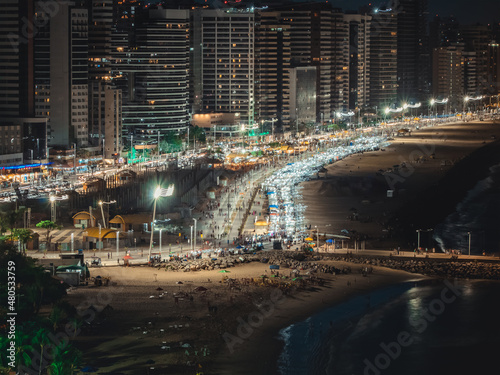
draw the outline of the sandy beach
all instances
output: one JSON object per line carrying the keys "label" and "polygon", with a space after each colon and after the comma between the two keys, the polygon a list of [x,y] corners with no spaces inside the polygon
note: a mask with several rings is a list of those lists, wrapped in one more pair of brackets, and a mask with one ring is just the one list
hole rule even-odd
{"label": "sandy beach", "polygon": [[[307,207],[305,213],[307,220],[312,227],[318,225],[319,232],[338,234],[345,228],[352,238],[366,239],[366,249],[391,249],[399,246],[403,249],[412,250],[416,245],[415,229],[430,227],[444,218],[473,186],[480,179],[486,177],[489,166],[498,163],[497,151],[500,147],[497,141],[500,137],[500,122],[478,122],[456,123],[421,129],[402,136],[395,136],[385,150],[356,154],[329,165],[327,175],[303,183],[303,202]],[[387,197],[387,190],[393,190],[394,195],[391,199]]]}
{"label": "sandy beach", "polygon": [[[271,279],[269,265],[257,262],[242,264],[228,269],[229,273],[213,271],[181,272],[143,266],[92,268],[91,274],[109,281],[107,286],[81,288],[71,291],[67,298],[90,323],[81,327],[82,332],[76,335],[75,344],[84,352],[84,363],[97,368],[96,374],[276,374],[276,361],[282,346],[277,336],[280,329],[310,316],[316,312],[352,298],[392,284],[429,279],[424,276],[376,266],[368,277],[361,277],[360,269],[364,265],[327,260],[328,265],[341,269],[351,267],[351,273],[334,275],[321,273],[314,274],[322,282],[294,283],[289,279],[279,286],[262,283],[262,274]],[[402,236],[386,231],[395,218],[407,222],[401,212],[407,210],[410,218],[419,210],[430,210],[435,203],[429,191],[444,183],[452,171],[471,154],[486,150],[486,155],[498,146],[496,140],[500,135],[500,125],[488,122],[454,124],[425,129],[391,140],[391,145],[384,150],[353,155],[329,166],[327,176],[304,183],[303,200],[307,206],[306,217],[311,226],[318,225],[319,232],[338,233],[344,229],[366,239],[366,248],[390,248],[401,244],[401,248],[411,248],[411,241],[402,242]],[[281,268],[281,276],[291,276],[290,269]],[[387,190],[394,190],[396,196],[387,199]],[[417,207],[413,203],[417,197],[421,201]]]}
{"label": "sandy beach", "polygon": [[[231,268],[229,274],[222,274],[217,271],[203,271],[194,273],[174,272],[145,267],[108,267],[92,270],[92,275],[110,279],[109,286],[81,288],[69,294],[68,298],[85,317],[92,314],[85,313],[91,305],[98,311],[95,318],[91,320],[92,328],[76,337],[75,344],[85,352],[85,362],[98,369],[97,374],[141,374],[194,373],[199,368],[206,374],[275,374],[274,364],[282,346],[275,336],[280,329],[305,318],[317,311],[359,294],[366,294],[372,290],[396,283],[421,280],[424,276],[378,267],[367,277],[362,277],[358,270],[362,266],[338,262],[328,262],[338,268],[351,267],[352,274],[336,276],[317,274],[326,281],[323,286],[309,285],[285,295],[277,288],[261,286],[243,286],[231,288],[221,280],[229,276],[233,279],[257,278],[261,275],[269,274],[269,266],[261,263],[250,263]],[[194,291],[200,286],[208,290],[204,292]],[[245,330],[242,322],[251,323]],[[283,274],[288,274],[289,270],[283,269]]]}

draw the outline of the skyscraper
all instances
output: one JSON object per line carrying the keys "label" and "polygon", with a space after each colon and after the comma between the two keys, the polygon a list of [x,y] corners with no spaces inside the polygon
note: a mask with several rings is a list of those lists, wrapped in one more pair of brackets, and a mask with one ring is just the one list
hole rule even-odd
{"label": "skyscraper", "polygon": [[5,116],[34,116],[33,47],[33,36],[36,32],[33,28],[34,0],[6,0],[0,2],[0,115]]}
{"label": "skyscraper", "polygon": [[123,108],[123,135],[132,135],[138,140],[157,139],[158,132],[183,129],[188,125],[189,67],[189,11],[182,9],[165,9],[159,5],[157,7],[145,9],[133,25],[135,36],[133,42],[127,45],[115,46],[113,61],[114,79],[120,74],[127,80],[122,80]]}
{"label": "skyscraper", "polygon": [[193,43],[193,79],[195,83],[193,90],[193,113],[240,113],[239,117],[242,125],[253,126],[254,122],[254,108],[255,104],[254,89],[254,12],[250,10],[230,8],[226,9],[196,9],[192,11]]}
{"label": "skyscraper", "polygon": [[352,14],[345,14],[344,19],[348,31],[349,49],[349,87],[345,94],[345,100],[348,104],[348,109],[352,110],[364,108],[369,105],[370,85],[370,26],[372,17],[368,15]]}
{"label": "skyscraper", "polygon": [[34,22],[34,0],[5,0],[0,3],[0,158],[0,166],[21,166],[25,163],[32,163],[36,160],[42,161],[46,156],[47,123],[45,118],[35,118],[34,50],[34,37],[38,31],[37,27],[42,25]]}
{"label": "skyscraper", "polygon": [[258,11],[256,15],[255,46],[255,109],[257,122],[266,121],[276,118],[276,128],[285,127],[289,126],[290,108],[290,84],[289,79],[290,71],[290,36],[289,25],[285,25],[280,21],[279,12],[272,12]]}
{"label": "skyscraper", "polygon": [[495,95],[500,94],[500,45],[497,41],[493,41],[488,44],[487,62],[488,70],[488,77],[487,82],[490,84],[487,88],[487,93],[491,95]]}
{"label": "skyscraper", "polygon": [[397,94],[397,12],[391,8],[385,9],[373,9],[370,31],[371,44],[370,49],[370,105],[380,107],[385,106],[389,106],[396,102]]}
{"label": "skyscraper", "polygon": [[430,86],[430,53],[428,47],[428,38],[427,27],[428,21],[427,0],[396,0],[394,6],[397,13],[397,67],[398,75],[397,79],[398,89],[398,98],[402,101],[418,101],[424,98],[428,95]]}
{"label": "skyscraper", "polygon": [[78,148],[88,146],[88,10],[72,1],[57,3],[57,10],[51,14],[46,10],[47,6],[55,2],[36,2],[36,16],[39,20],[39,31],[35,36],[35,108],[37,116],[46,116],[48,120],[48,145],[70,149],[75,142]]}
{"label": "skyscraper", "polygon": [[464,70],[462,48],[454,46],[435,48],[433,54],[433,95],[437,98],[448,98],[450,107],[454,110],[461,110],[464,97]]}
{"label": "skyscraper", "polygon": [[487,79],[488,73],[488,45],[491,41],[490,32],[487,25],[460,25],[459,29],[460,31],[460,40],[463,45],[465,51],[474,52],[476,56],[477,76],[478,77],[477,84],[477,94],[479,95],[486,94],[489,84]]}

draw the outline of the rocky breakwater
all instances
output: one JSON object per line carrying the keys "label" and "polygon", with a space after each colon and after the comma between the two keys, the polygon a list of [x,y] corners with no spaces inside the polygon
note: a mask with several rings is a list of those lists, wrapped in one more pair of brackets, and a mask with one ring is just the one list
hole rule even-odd
{"label": "rocky breakwater", "polygon": [[374,266],[378,266],[431,276],[451,278],[500,280],[500,262],[463,261],[454,259],[445,259],[419,258],[415,259],[387,257],[373,257],[352,255],[339,255],[327,254],[313,255],[287,251],[271,251],[252,254],[240,254],[220,256],[209,258],[182,260],[171,260],[156,266],[167,271],[190,272],[205,270],[221,270],[233,267],[239,264],[254,262],[259,262],[267,264],[280,266],[280,271],[284,269],[296,270],[302,273],[327,273],[336,275],[350,273],[352,268],[344,265],[339,268],[333,264],[326,264],[325,261],[335,261],[351,263],[360,265],[359,269],[366,269]]}
{"label": "rocky breakwater", "polygon": [[494,262],[468,261],[461,261],[454,259],[445,260],[439,259],[398,259],[390,257],[368,257],[352,255],[350,256],[322,256],[323,260],[329,259],[367,265],[379,266],[432,276],[451,278],[474,279],[481,279],[500,280],[500,263]]}
{"label": "rocky breakwater", "polygon": [[240,254],[221,256],[211,258],[193,259],[184,260],[171,258],[173,259],[159,264],[155,267],[163,268],[167,271],[190,272],[205,270],[221,270],[233,267],[239,264],[254,262],[280,266],[280,270],[285,269],[289,269],[313,273],[317,272],[335,274],[343,274],[352,272],[350,267],[346,267],[338,268],[334,266],[316,262],[323,259],[323,257],[306,257],[305,255],[298,253],[275,251],[252,254]]}

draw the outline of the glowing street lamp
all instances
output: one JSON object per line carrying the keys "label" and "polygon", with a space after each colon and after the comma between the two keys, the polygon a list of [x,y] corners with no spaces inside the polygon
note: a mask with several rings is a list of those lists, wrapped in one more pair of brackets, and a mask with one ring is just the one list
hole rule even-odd
{"label": "glowing street lamp", "polygon": [[156,189],[154,193],[154,201],[153,220],[151,224],[151,233],[150,242],[149,253],[148,262],[151,258],[151,254],[153,243],[153,236],[155,223],[156,207],[157,199],[160,197],[168,197],[173,195],[174,190],[174,186],[172,183],[168,188],[164,189],[159,186]]}
{"label": "glowing street lamp", "polygon": [[[106,220],[103,211],[103,204],[107,204],[107,205],[111,204],[116,203],[116,200],[111,201],[107,202],[103,202],[101,199],[98,203],[100,205],[102,217],[103,219],[104,228],[106,228]],[[108,208],[109,210],[109,205]]]}
{"label": "glowing street lamp", "polygon": [[66,200],[68,199],[68,195],[59,196],[51,195],[49,198],[49,199],[51,203],[51,221],[55,223],[57,219],[57,212],[56,201]]}

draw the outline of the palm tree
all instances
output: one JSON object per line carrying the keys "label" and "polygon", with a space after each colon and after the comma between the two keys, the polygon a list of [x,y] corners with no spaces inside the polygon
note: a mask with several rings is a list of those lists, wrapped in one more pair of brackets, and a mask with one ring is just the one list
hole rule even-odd
{"label": "palm tree", "polygon": [[54,230],[62,228],[57,224],[52,221],[48,220],[46,220],[39,222],[36,226],[37,228],[41,228],[46,230],[46,249],[50,251],[50,248],[51,238],[50,233]]}
{"label": "palm tree", "polygon": [[40,358],[41,358],[39,366],[39,375],[41,375],[42,371],[42,369],[44,350],[45,346],[50,343],[48,336],[47,330],[43,327],[39,327],[39,329],[34,333],[33,338],[33,342],[35,345],[40,347]]}
{"label": "palm tree", "polygon": [[17,224],[21,219],[24,215],[25,209],[20,209],[16,210],[13,210],[5,212],[0,213],[0,234],[2,234],[9,230],[12,232],[13,229],[16,228]]}
{"label": "palm tree", "polygon": [[26,244],[33,239],[33,235],[31,230],[29,229],[19,228],[13,228],[12,233],[9,237],[13,240],[13,239],[17,239],[21,245],[21,253],[25,254],[26,252]]}

